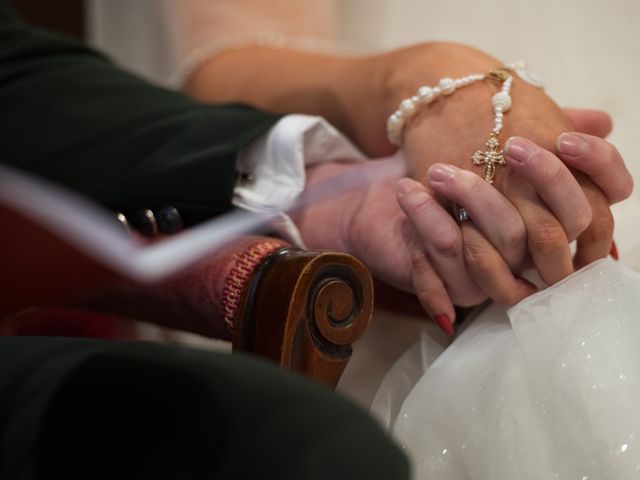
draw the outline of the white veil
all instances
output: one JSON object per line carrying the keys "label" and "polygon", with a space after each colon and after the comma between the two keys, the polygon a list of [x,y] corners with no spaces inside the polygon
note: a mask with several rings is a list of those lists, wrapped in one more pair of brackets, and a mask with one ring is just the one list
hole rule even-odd
{"label": "white veil", "polygon": [[197,63],[223,49],[251,44],[261,44],[281,46],[292,46],[299,49],[325,50],[338,48],[336,39],[340,36],[337,10],[339,2],[335,0],[304,0],[304,8],[300,8],[299,0],[90,0],[88,17],[90,37],[92,43],[115,58],[122,65],[150,79],[163,84],[177,86]]}

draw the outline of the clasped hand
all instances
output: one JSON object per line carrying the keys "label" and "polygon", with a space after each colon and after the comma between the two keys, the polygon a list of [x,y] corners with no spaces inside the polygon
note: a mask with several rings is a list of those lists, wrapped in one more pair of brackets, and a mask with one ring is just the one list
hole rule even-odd
{"label": "clasped hand", "polygon": [[[485,182],[470,161],[471,153],[483,145],[492,126],[491,98],[496,86],[478,83],[421,110],[405,128],[403,152],[376,162],[405,162],[412,179],[391,179],[321,207],[300,218],[303,233],[314,239],[310,246],[342,249],[361,258],[375,276],[401,289],[415,293],[424,309],[433,316],[455,319],[454,305],[475,306],[487,299],[513,305],[537,289],[519,275],[532,266],[547,284],[554,284],[578,268],[610,253],[614,225],[609,206],[631,194],[632,179],[616,149],[603,139],[611,130],[611,121],[605,113],[586,110],[560,110],[542,91],[516,79],[512,88],[513,106],[505,116],[504,139],[517,134],[504,145],[506,165],[499,167],[494,186]],[[378,99],[382,110],[371,114],[360,130],[354,120],[351,137],[371,156],[392,155],[394,148],[382,139],[381,126],[400,100],[412,94],[420,84],[434,84],[443,76],[457,77],[494,68],[500,62],[472,48],[449,44],[430,44],[397,51],[372,60],[373,68],[387,72]],[[368,169],[368,165],[328,164],[309,170],[309,182],[349,169]],[[457,224],[453,215],[453,205],[467,209],[472,220]],[[317,225],[320,217],[333,219],[336,228],[322,232]],[[577,252],[573,258],[568,243],[577,239]]]}
{"label": "clasped hand", "polygon": [[[352,253],[364,261],[375,276],[400,289],[415,293],[423,308],[433,316],[446,315],[452,322],[455,317],[454,305],[465,306],[477,305],[488,299],[512,305],[537,290],[534,286],[518,276],[528,267],[535,266],[542,278],[549,284],[557,282],[578,267],[607,255],[610,249],[613,226],[608,205],[627,197],[631,193],[632,181],[621,157],[614,146],[602,139],[610,130],[610,117],[599,112],[584,110],[566,110],[565,114],[580,131],[559,135],[554,150],[549,151],[524,138],[511,138],[505,149],[506,167],[499,174],[507,174],[528,195],[533,193],[535,201],[520,209],[496,188],[483,180],[477,173],[452,165],[436,163],[430,167],[424,184],[408,178],[392,178],[307,210],[298,220],[302,232],[316,248],[336,248]],[[372,163],[329,163],[308,169],[310,184],[350,170],[360,170],[364,176],[368,168],[375,168]],[[458,225],[451,211],[452,202],[467,210],[473,220]],[[577,255],[572,259],[568,243],[578,239]],[[405,162],[400,154],[374,162]],[[573,172],[584,176],[579,182]]]}

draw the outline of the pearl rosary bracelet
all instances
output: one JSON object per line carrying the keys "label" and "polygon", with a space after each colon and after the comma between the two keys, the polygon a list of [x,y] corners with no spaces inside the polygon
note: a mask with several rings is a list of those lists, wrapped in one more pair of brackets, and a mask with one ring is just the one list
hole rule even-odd
{"label": "pearl rosary bracelet", "polygon": [[387,124],[387,133],[390,143],[400,147],[402,143],[402,131],[404,126],[417,112],[419,105],[428,105],[439,97],[452,95],[457,89],[485,79],[498,81],[502,83],[502,89],[492,97],[492,101],[494,112],[494,126],[486,143],[486,151],[479,150],[474,153],[471,159],[474,165],[483,167],[483,177],[487,182],[492,183],[496,172],[496,165],[501,165],[505,163],[503,151],[499,150],[499,136],[503,127],[503,115],[510,109],[512,102],[510,91],[513,80],[512,74],[514,71],[525,81],[542,89],[542,84],[538,78],[525,70],[524,62],[516,62],[502,67],[490,70],[487,74],[473,74],[456,79],[446,77],[441,79],[435,87],[421,86],[415,95],[402,101],[397,109],[389,118]]}

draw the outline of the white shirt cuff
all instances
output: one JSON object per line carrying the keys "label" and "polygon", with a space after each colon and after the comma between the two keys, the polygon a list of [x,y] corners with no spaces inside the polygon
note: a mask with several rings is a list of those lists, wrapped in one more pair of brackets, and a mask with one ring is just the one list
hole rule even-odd
{"label": "white shirt cuff", "polygon": [[334,161],[363,161],[368,158],[342,134],[321,117],[302,115],[289,115],[284,117],[264,135],[253,142],[239,153],[236,168],[240,175],[234,190],[233,204],[238,207],[256,212],[282,212],[281,221],[275,222],[274,228],[288,240],[301,247],[305,247],[296,225],[284,212],[290,208],[305,188],[305,166]]}

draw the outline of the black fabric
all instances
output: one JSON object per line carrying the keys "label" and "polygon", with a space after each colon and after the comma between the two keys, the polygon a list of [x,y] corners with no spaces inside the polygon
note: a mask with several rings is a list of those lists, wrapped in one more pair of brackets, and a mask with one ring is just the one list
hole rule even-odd
{"label": "black fabric", "polygon": [[116,67],[101,55],[72,39],[28,27],[12,14],[5,0],[0,1],[0,161],[46,177],[87,195],[108,206],[119,209],[142,207],[149,208],[171,205],[188,214],[213,215],[229,208],[235,177],[235,159],[238,151],[270,128],[280,117],[239,105],[219,106],[200,104],[179,93],[154,86]]}
{"label": "black fabric", "polygon": [[408,479],[408,465],[402,454],[367,415],[329,390],[259,361],[239,355],[232,356],[145,343],[27,337],[0,338],[0,415],[2,430],[0,457],[0,478],[27,480],[60,478],[69,479],[276,479],[281,480]]}

